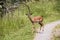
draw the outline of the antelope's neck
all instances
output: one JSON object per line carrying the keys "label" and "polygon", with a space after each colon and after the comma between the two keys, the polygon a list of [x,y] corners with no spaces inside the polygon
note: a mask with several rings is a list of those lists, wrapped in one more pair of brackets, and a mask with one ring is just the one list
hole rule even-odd
{"label": "antelope's neck", "polygon": [[28,15],[29,20],[33,23],[33,21],[31,15]]}

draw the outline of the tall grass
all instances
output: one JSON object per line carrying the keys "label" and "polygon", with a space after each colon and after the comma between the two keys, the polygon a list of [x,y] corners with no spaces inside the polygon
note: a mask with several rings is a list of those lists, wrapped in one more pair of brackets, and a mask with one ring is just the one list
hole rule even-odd
{"label": "tall grass", "polygon": [[53,30],[53,39],[51,40],[60,40],[60,36],[58,30],[59,32],[60,26],[60,24],[56,26]]}
{"label": "tall grass", "polygon": [[[28,13],[28,11],[27,7],[24,6],[23,8],[23,5],[19,5],[21,6],[17,9],[15,11],[13,14],[15,15],[12,16],[11,14],[7,14],[6,17],[5,15],[3,19],[0,19],[0,32],[1,34],[0,35],[3,35],[1,36],[0,37],[1,39],[0,40],[33,40],[34,33],[32,33],[32,26],[33,26],[26,15],[24,14]],[[30,8],[32,13],[34,14],[31,16],[41,16],[42,15],[44,19],[44,22],[43,20],[44,24],[57,20],[59,20],[60,18],[60,13],[59,13],[55,10],[54,9],[55,2],[47,1],[46,0],[43,4],[42,0],[41,2],[30,2],[26,4],[29,5]],[[19,14],[18,15],[18,13],[19,13]],[[37,25],[37,24],[36,23],[36,25]],[[38,26],[39,26],[39,25],[38,24]],[[36,26],[35,25],[35,27],[36,27]]]}

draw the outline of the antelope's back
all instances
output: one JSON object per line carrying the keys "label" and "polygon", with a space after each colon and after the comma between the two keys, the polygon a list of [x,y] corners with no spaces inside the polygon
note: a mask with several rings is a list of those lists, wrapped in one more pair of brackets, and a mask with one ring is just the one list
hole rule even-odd
{"label": "antelope's back", "polygon": [[43,17],[41,16],[36,16],[31,19],[36,22],[41,21],[42,22],[43,21]]}

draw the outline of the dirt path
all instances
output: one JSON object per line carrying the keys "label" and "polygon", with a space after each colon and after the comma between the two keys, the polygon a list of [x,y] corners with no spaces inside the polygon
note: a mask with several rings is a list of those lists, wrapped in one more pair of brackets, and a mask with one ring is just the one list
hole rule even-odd
{"label": "dirt path", "polygon": [[44,31],[41,31],[41,33],[36,33],[35,38],[34,36],[34,40],[51,40],[52,36],[52,32],[53,28],[54,28],[58,25],[56,24],[60,24],[60,20],[58,21],[57,21],[44,25]]}

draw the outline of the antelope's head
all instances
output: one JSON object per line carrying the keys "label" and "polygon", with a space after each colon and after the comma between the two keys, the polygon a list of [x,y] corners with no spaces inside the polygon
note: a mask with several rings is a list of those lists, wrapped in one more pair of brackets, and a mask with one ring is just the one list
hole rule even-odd
{"label": "antelope's head", "polygon": [[33,13],[29,13],[25,15],[31,16],[32,14]]}

